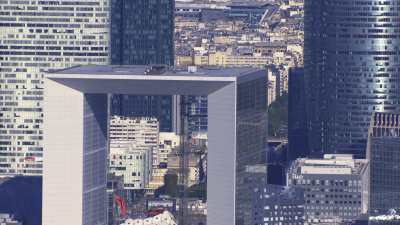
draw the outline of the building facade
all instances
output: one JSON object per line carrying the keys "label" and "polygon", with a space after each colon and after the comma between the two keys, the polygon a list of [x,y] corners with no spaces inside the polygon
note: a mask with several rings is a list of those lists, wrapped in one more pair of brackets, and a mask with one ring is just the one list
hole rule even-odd
{"label": "building facade", "polygon": [[43,149],[43,71],[58,69],[84,64],[108,64],[108,0],[89,0],[72,2],[68,0],[46,1],[20,1],[6,0],[0,2],[0,153],[0,175],[32,175],[36,176],[42,174]]}
{"label": "building facade", "polygon": [[152,117],[129,117],[117,116],[115,115],[111,117],[110,122],[109,134],[110,138],[110,149],[115,146],[115,149],[126,148],[134,150],[149,150],[152,155],[152,163],[153,167],[158,167],[159,163],[159,153],[158,149],[159,131],[159,123],[157,119]]}
{"label": "building facade", "polygon": [[[163,64],[171,66],[174,65],[174,16],[175,0],[111,0],[111,26],[110,31],[111,53],[111,64],[116,65],[140,65]],[[164,132],[169,132],[173,131],[174,115],[173,105],[177,104],[176,99],[171,96],[142,96],[114,95],[112,105],[112,113],[117,115],[128,116],[138,116],[157,117],[160,122],[160,129]]]}
{"label": "building facade", "polygon": [[207,104],[208,104],[207,100],[207,96],[184,96],[184,104],[186,104],[186,113],[188,126],[187,128],[189,133],[206,133],[207,131]]}
{"label": "building facade", "polygon": [[391,210],[400,211],[400,169],[398,165],[400,158],[400,113],[385,113],[377,112],[373,114],[369,131],[367,151],[367,158],[369,161],[369,213],[376,214],[385,214]]}
{"label": "building facade", "polygon": [[385,112],[399,111],[399,104],[400,96],[398,91],[399,69],[398,58],[400,54],[398,50],[398,32],[393,26],[397,20],[397,10],[399,3],[393,0],[386,1],[328,0],[311,0],[304,3],[304,31],[304,67],[306,82],[308,123],[310,127],[309,140],[311,151],[327,153],[336,153],[353,154],[358,158],[365,158],[365,153],[370,117],[374,111]]}
{"label": "building facade", "polygon": [[110,144],[109,163],[109,173],[113,173],[117,176],[123,176],[124,184],[124,189],[135,190],[142,190],[147,188],[152,176],[152,148],[147,148],[139,149],[135,147],[127,145],[114,144]]}
{"label": "building facade", "polygon": [[139,0],[135,1],[125,0],[111,0],[111,63],[117,65],[142,65],[159,64],[174,65],[174,44],[173,40],[174,34],[174,0]]}
{"label": "building facade", "polygon": [[181,140],[181,136],[176,134],[173,132],[160,132],[159,134],[159,138],[158,142],[159,142],[158,148],[159,154],[159,159],[158,159],[160,167],[165,167],[161,165],[163,164],[167,164],[168,162],[168,156],[172,151],[177,149],[180,145]]}
{"label": "building facade", "polygon": [[301,158],[293,162],[288,171],[288,185],[303,188],[305,200],[305,212],[306,222],[310,223],[325,224],[332,224],[338,222],[349,221],[357,219],[361,214],[366,212],[366,198],[364,194],[366,190],[366,186],[367,164],[365,159],[355,159],[350,155],[338,155],[324,155],[324,159],[313,159]]}
{"label": "building facade", "polygon": [[236,200],[241,202],[241,207],[236,208],[242,216],[240,223],[245,224],[254,224],[252,218],[253,200],[254,190],[260,186],[260,184],[265,184],[267,181],[267,166],[263,164],[258,164],[260,165],[255,165],[247,166],[245,169],[246,176],[243,177],[237,181],[239,183],[238,188],[241,188],[237,190],[240,194]]}
{"label": "building facade", "polygon": [[307,126],[306,108],[305,107],[306,103],[305,94],[304,72],[303,68],[291,68],[289,71],[289,80],[288,103],[288,156],[289,160],[294,160],[301,157],[308,157],[310,153],[309,154],[309,150],[307,132],[308,131]]}
{"label": "building facade", "polygon": [[304,207],[305,203],[303,190],[300,188],[291,187],[276,185],[268,185],[264,184],[254,190],[253,199],[252,220],[251,224],[258,225],[288,224],[297,225],[304,225]]}

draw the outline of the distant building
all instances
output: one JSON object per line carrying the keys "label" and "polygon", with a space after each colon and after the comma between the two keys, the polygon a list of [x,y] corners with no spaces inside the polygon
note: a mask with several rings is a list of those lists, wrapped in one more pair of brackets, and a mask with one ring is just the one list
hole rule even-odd
{"label": "distant building", "polygon": [[367,198],[362,194],[366,192],[367,166],[367,161],[364,159],[353,159],[352,155],[343,155],[337,154],[335,155],[324,155],[324,159],[313,159],[303,158],[295,160],[288,170],[288,185],[302,188],[304,189],[306,222],[310,223],[327,224],[331,224],[337,222],[356,220],[366,209]]}
{"label": "distant building", "polygon": [[239,201],[242,203],[236,207],[237,212],[243,216],[237,220],[236,225],[243,225],[252,224],[252,217],[253,195],[254,189],[258,188],[261,184],[265,184],[267,181],[267,166],[263,164],[256,165],[246,166],[239,179],[237,179],[238,189],[237,201]]}
{"label": "distant building", "polygon": [[153,217],[141,219],[128,219],[123,223],[119,224],[122,225],[177,225],[177,224],[174,217],[170,212],[166,211],[165,211],[160,214]]}
{"label": "distant building", "polygon": [[153,160],[152,165],[156,168],[159,164],[158,143],[159,137],[159,123],[157,119],[153,117],[131,117],[117,116],[113,115],[110,120],[110,128],[109,132],[110,138],[110,145],[113,145],[117,147],[132,147],[133,150],[142,149],[151,149],[153,154],[152,158]]}
{"label": "distant building", "polygon": [[159,138],[158,143],[159,141],[158,148],[158,159],[160,168],[166,168],[167,166],[168,160],[168,156],[172,151],[180,146],[180,136],[173,132],[160,132],[159,134]]}
{"label": "distant building", "polygon": [[396,214],[385,214],[377,215],[379,214],[372,216],[364,215],[359,219],[355,221],[347,223],[343,223],[339,225],[399,225],[400,223],[400,216],[395,213]]}
{"label": "distant building", "polygon": [[252,222],[247,224],[261,225],[270,224],[281,224],[304,225],[304,205],[305,203],[303,190],[301,188],[276,185],[264,185],[254,190],[253,201],[252,218]]}
{"label": "distant building", "polygon": [[390,210],[400,210],[400,169],[399,165],[400,157],[400,113],[395,113],[375,112],[372,117],[369,131],[367,149],[367,158],[369,161],[369,199],[369,212],[374,214],[379,213],[386,213]]}
{"label": "distant building", "polygon": [[141,189],[145,189],[149,184],[153,167],[157,168],[159,164],[158,157],[159,157],[158,150],[159,125],[156,118],[134,118],[114,116],[110,119],[110,128],[109,132],[110,138],[109,169],[110,172],[118,176],[124,176],[124,188],[134,190]]}
{"label": "distant building", "polygon": [[369,217],[368,222],[369,222],[368,225],[399,225],[400,223],[400,216],[395,214],[393,215],[387,215],[371,216]]}
{"label": "distant building", "polygon": [[176,203],[176,199],[170,198],[166,196],[160,196],[159,198],[155,199],[148,199],[146,203],[146,208],[147,210],[158,209],[163,209],[173,213],[175,213],[177,208]]}
{"label": "distant building", "polygon": [[19,222],[12,217],[12,216],[8,214],[4,214],[0,213],[0,225],[24,225],[20,222]]}
{"label": "distant building", "polygon": [[270,105],[276,100],[277,96],[277,92],[278,82],[279,78],[277,78],[276,74],[275,74],[270,70],[268,69],[267,73],[268,79],[268,106]]}
{"label": "distant building", "polygon": [[109,172],[114,174],[117,176],[123,176],[124,180],[124,188],[133,190],[144,189],[147,187],[151,179],[152,173],[152,148],[144,149],[138,149],[131,146],[123,145],[117,145],[111,144],[110,147],[109,168]]}
{"label": "distant building", "polygon": [[272,10],[272,5],[268,3],[267,3],[251,1],[247,2],[234,2],[230,5],[227,7],[229,7],[228,16],[232,19],[242,19],[251,24],[256,24],[260,23],[263,18],[263,17],[267,10]]}
{"label": "distant building", "polygon": [[207,104],[208,106],[207,96],[184,96],[184,102],[186,105],[187,126],[188,131],[190,134],[189,135],[193,133],[203,133],[207,132],[208,124],[208,120],[207,113],[208,109]]}
{"label": "distant building", "polygon": [[[197,153],[189,152],[191,153],[187,153],[187,158],[186,156],[187,162],[186,161],[187,169],[186,173],[187,178],[187,185],[190,186],[195,185],[193,184],[198,184],[200,180],[200,155],[196,154]],[[185,185],[185,180],[183,179],[181,165],[183,154],[178,151],[173,151],[168,157],[168,168],[169,172],[173,172],[177,174],[178,176],[178,184],[183,185]]]}
{"label": "distant building", "polygon": [[305,93],[304,72],[303,68],[290,68],[289,73],[289,80],[288,103],[288,145],[289,147],[288,152],[288,156],[289,160],[294,160],[301,157],[309,157],[309,152],[307,130],[306,104]]}
{"label": "distant building", "polygon": [[[140,65],[163,64],[170,66],[174,65],[174,11],[175,5],[174,0],[137,0],[133,1],[127,0],[110,0],[110,9],[111,24],[110,31],[110,45],[111,64],[116,65]],[[174,115],[173,106],[176,100],[171,96],[155,96],[121,95],[115,94],[112,99],[112,114],[127,116],[134,116],[155,117],[159,119],[161,131],[169,132],[173,131],[173,125]]]}

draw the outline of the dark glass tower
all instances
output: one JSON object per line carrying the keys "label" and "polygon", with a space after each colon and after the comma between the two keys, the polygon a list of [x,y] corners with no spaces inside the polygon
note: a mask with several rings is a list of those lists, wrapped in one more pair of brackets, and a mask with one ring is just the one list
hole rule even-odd
{"label": "dark glass tower", "polygon": [[[111,0],[111,63],[114,65],[140,65],[163,64],[169,66],[174,65],[174,44],[173,40],[174,34],[174,0]],[[157,117],[160,121],[160,131],[171,131],[173,120],[173,100],[172,96],[148,96],[114,95],[112,101],[112,113],[125,116],[148,116]]]}
{"label": "dark glass tower", "polygon": [[400,71],[399,56],[400,30],[394,27],[399,24],[399,12],[400,2],[393,0],[384,1],[374,0],[365,1],[353,0],[305,0],[305,28],[304,65],[306,84],[307,110],[310,150],[315,152],[334,153],[349,153],[354,154],[358,157],[364,157],[370,116],[375,111],[385,112],[399,110],[400,95],[399,88],[399,81]]}
{"label": "dark glass tower", "polygon": [[125,65],[138,65],[159,64],[174,65],[174,44],[173,40],[174,32],[174,0],[111,0],[111,60],[112,64]]}
{"label": "dark glass tower", "polygon": [[304,68],[290,68],[289,73],[288,110],[288,140],[289,138],[288,147],[288,156],[289,160],[295,160],[296,158],[305,157],[309,156],[309,149],[307,139],[307,122],[305,104],[305,95],[304,72]]}
{"label": "dark glass tower", "polygon": [[372,117],[368,139],[367,157],[369,160],[369,183],[369,214],[386,214],[390,209],[400,210],[400,168],[399,164],[400,158],[400,113],[375,113]]}

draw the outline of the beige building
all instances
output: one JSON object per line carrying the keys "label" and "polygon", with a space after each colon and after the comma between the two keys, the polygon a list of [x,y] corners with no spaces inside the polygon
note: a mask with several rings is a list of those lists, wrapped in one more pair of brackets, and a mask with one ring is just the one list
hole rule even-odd
{"label": "beige building", "polygon": [[229,50],[225,52],[219,51],[214,52],[210,52],[207,54],[195,54],[194,59],[194,65],[207,65],[224,66],[228,67],[229,66],[258,66],[262,67],[272,62],[272,58],[268,56],[264,56],[260,54],[246,55],[238,55],[232,54]]}

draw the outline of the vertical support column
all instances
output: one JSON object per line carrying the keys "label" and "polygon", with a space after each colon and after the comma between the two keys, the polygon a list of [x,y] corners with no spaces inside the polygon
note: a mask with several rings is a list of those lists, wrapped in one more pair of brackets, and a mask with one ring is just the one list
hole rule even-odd
{"label": "vertical support column", "polygon": [[214,225],[235,225],[235,192],[236,160],[236,86],[236,82],[232,82],[226,86],[212,93],[208,97],[208,147],[207,170],[207,224]]}
{"label": "vertical support column", "polygon": [[83,141],[83,220],[82,225],[91,225],[93,224],[102,225],[107,225],[106,185],[107,163],[107,141],[108,113],[107,94],[85,94],[84,102]]}
{"label": "vertical support column", "polygon": [[42,225],[51,225],[56,224],[61,225],[82,224],[83,167],[83,123],[84,95],[80,92],[60,84],[49,79],[45,79],[44,108],[44,133],[45,137],[44,141],[43,186],[43,192]]}

